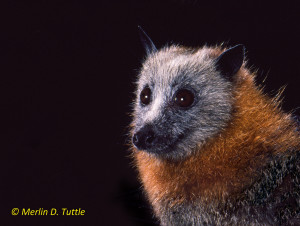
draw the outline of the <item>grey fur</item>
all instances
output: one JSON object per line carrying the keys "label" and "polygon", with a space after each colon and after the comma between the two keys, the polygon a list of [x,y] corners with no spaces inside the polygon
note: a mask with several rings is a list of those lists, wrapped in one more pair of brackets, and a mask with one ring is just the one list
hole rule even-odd
{"label": "grey fur", "polygon": [[[212,59],[209,55],[210,49],[206,47],[202,48],[197,51],[182,48],[175,46],[171,46],[149,55],[144,63],[139,76],[134,113],[134,133],[138,131],[144,126],[149,124],[153,126],[157,136],[166,138],[166,142],[156,146],[152,153],[163,158],[180,159],[190,154],[195,149],[196,145],[203,144],[207,139],[212,137],[222,130],[230,118],[232,108],[231,103],[231,83],[220,75],[214,64],[215,59]],[[172,100],[173,96],[179,88],[187,88],[193,90],[195,94],[195,105],[188,109],[178,109],[172,105]],[[144,106],[140,103],[139,96],[143,88],[148,85],[152,91],[152,101],[148,106]]]}
{"label": "grey fur", "polygon": [[197,200],[170,207],[168,201],[162,201],[158,210],[156,210],[157,215],[160,219],[162,225],[189,225],[193,226],[202,225],[215,225],[219,226],[226,225],[238,225],[242,226],[247,225],[266,225],[270,226],[277,225],[300,225],[300,189],[299,185],[300,181],[300,160],[299,155],[292,153],[290,157],[282,156],[273,157],[268,166],[262,169],[262,174],[260,179],[255,182],[252,186],[245,190],[239,199],[232,200],[227,199],[214,204],[202,203],[203,201]]}

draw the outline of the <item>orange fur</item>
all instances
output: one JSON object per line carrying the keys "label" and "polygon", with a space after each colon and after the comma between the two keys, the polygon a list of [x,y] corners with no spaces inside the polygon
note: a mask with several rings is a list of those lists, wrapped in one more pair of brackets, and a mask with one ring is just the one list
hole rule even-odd
{"label": "orange fur", "polygon": [[233,102],[234,108],[232,118],[227,127],[220,133],[212,138],[199,148],[189,158],[176,162],[157,158],[145,152],[138,151],[133,148],[133,153],[140,176],[149,199],[154,207],[162,200],[173,200],[173,205],[180,203],[186,200],[202,199],[203,201],[218,202],[224,198],[238,196],[243,190],[254,182],[260,170],[266,163],[270,155],[287,153],[287,150],[299,150],[300,144],[300,139],[299,134],[296,130],[296,125],[291,119],[289,114],[283,113],[280,109],[278,100],[269,98],[263,94],[261,90],[256,87],[254,83],[254,75],[242,66],[235,78],[233,90]]}

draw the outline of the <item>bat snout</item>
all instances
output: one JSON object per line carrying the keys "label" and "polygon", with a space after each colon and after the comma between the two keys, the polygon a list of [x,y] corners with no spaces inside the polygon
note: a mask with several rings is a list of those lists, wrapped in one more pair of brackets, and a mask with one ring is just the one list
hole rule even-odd
{"label": "bat snout", "polygon": [[137,148],[140,150],[147,150],[153,148],[157,143],[157,137],[152,127],[148,125],[142,128],[137,132],[133,135],[132,141],[136,148]]}

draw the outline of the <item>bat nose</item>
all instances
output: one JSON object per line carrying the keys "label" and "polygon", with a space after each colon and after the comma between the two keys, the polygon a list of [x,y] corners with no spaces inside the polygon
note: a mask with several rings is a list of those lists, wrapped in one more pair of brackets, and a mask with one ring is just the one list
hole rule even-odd
{"label": "bat nose", "polygon": [[152,148],[155,143],[155,134],[151,126],[145,126],[133,135],[132,141],[135,146],[140,150],[146,150],[150,148]]}

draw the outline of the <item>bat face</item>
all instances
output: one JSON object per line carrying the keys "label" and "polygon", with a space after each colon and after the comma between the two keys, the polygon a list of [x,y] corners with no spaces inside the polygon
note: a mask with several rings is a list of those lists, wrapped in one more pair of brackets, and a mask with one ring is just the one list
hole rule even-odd
{"label": "bat face", "polygon": [[197,146],[201,146],[204,142],[224,128],[230,118],[232,106],[231,99],[231,82],[222,76],[216,64],[216,59],[211,56],[211,49],[205,47],[198,50],[185,49],[181,47],[173,46],[161,50],[149,55],[142,67],[137,84],[136,97],[134,111],[132,142],[137,149],[165,158],[179,159],[189,155]]}

